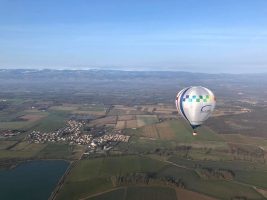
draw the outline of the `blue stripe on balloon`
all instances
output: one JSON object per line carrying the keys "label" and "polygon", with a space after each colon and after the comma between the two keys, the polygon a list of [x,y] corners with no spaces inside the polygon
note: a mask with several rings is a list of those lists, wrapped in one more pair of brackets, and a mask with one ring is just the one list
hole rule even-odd
{"label": "blue stripe on balloon", "polygon": [[188,88],[184,91],[180,97],[180,109],[182,113],[186,119],[189,123],[192,128],[195,129],[201,125],[192,125],[188,119],[184,112],[183,105],[182,101],[183,97],[185,94],[191,87]]}
{"label": "blue stripe on balloon", "polygon": [[185,94],[191,87],[189,87],[181,94],[180,99],[180,109],[183,115],[189,123],[190,123],[190,122],[184,112],[183,106],[183,102],[182,104],[183,100],[182,102],[184,96]]}

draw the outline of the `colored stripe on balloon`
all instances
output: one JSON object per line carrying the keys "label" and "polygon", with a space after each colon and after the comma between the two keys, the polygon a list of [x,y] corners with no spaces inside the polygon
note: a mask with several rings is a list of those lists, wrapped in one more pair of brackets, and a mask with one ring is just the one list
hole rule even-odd
{"label": "colored stripe on balloon", "polygon": [[185,91],[181,94],[180,99],[180,108],[181,112],[188,122],[190,123],[190,122],[184,112],[183,105],[183,101],[181,101],[185,98],[183,98],[185,94],[191,87],[187,87],[189,88],[185,89]]}

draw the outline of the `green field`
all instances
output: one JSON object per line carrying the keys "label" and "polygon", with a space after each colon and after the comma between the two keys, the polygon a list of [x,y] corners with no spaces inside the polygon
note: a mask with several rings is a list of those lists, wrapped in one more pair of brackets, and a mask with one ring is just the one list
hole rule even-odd
{"label": "green field", "polygon": [[101,191],[107,190],[113,187],[111,179],[112,176],[134,172],[155,172],[164,166],[165,164],[162,162],[150,159],[136,156],[124,156],[122,157],[114,157],[100,158],[89,160],[83,160],[79,162],[71,172],[66,181],[57,199],[66,199],[68,196],[68,199],[76,199],[80,197],[88,196]]}
{"label": "green field", "polygon": [[55,111],[64,111],[69,112],[78,110],[79,106],[80,105],[62,105],[58,106],[54,106],[50,108],[50,110]]}
{"label": "green field", "polygon": [[187,142],[190,143],[196,141],[223,141],[223,139],[216,133],[209,128],[204,126],[201,127],[197,129],[198,134],[197,136],[193,136],[192,134],[193,130],[192,129],[183,119],[178,119],[180,120],[174,120],[169,122],[170,126],[174,132],[177,138],[177,141],[187,143]]}
{"label": "green field", "polygon": [[0,149],[0,159],[16,158],[21,159],[29,159],[27,158],[36,159],[60,159],[75,160],[80,158],[84,150],[84,146],[76,145],[70,146],[67,144],[58,144],[54,143],[44,144],[28,143],[27,141],[23,141],[18,143],[10,149],[7,150],[6,148],[17,143],[14,141],[0,141],[0,147],[3,149]]}
{"label": "green field", "polygon": [[104,116],[106,112],[106,107],[102,104],[65,104],[58,106],[54,106],[49,109],[50,111],[55,112],[64,112],[70,114],[84,115],[99,116]]}
{"label": "green field", "polygon": [[245,161],[231,160],[233,161],[223,161],[203,160],[196,160],[184,159],[174,156],[169,158],[169,161],[171,161],[177,164],[185,166],[191,168],[195,167],[196,164],[199,164],[204,167],[222,168],[229,168],[235,170],[256,170],[267,171],[267,169],[266,164],[261,163],[257,163]]}
{"label": "green field", "polygon": [[0,122],[0,129],[5,130],[9,129],[14,130],[25,130],[29,129],[35,125],[36,123],[37,122],[25,121],[16,121],[12,122]]}
{"label": "green field", "polygon": [[232,170],[235,173],[234,180],[240,182],[248,184],[262,188],[267,188],[267,167],[265,164],[248,162],[240,161],[213,161],[193,160],[189,160],[183,159],[176,157],[171,157],[169,160],[179,165],[184,166],[188,168],[195,169],[198,164],[202,167],[206,167],[214,169],[220,169],[220,168]]}
{"label": "green field", "polygon": [[190,190],[194,191],[211,196],[216,198],[223,199],[230,199],[236,196],[244,196],[250,199],[263,199],[261,195],[255,191],[252,187],[244,185],[229,181],[221,180],[207,180],[203,179],[193,170],[180,168],[175,166],[171,166],[167,167],[158,174],[159,177],[163,177],[167,176],[174,177],[178,179],[182,179],[185,184],[185,187]]}
{"label": "green field", "polygon": [[165,187],[159,187],[153,186],[155,187],[129,187],[127,190],[127,194],[126,199],[129,200],[144,200],[148,199],[153,200],[163,200],[161,199],[168,200],[176,200],[176,193],[174,189]]}
{"label": "green field", "polygon": [[[69,182],[69,181],[66,182],[63,187],[60,191],[56,199],[59,200],[67,200],[65,199],[71,200],[75,200],[86,197],[93,194],[102,192],[107,190],[113,187],[112,183],[109,178],[104,178],[98,177],[100,178],[93,178],[88,180],[82,181]],[[95,169],[91,169],[93,173],[94,170]]]}
{"label": "green field", "polygon": [[122,151],[126,151],[128,153],[150,153],[155,151],[156,149],[161,148],[176,148],[174,147],[178,144],[174,141],[158,140],[152,140],[148,138],[141,138],[134,136],[132,136],[129,143],[120,143],[117,148]]}
{"label": "green field", "polygon": [[[200,150],[196,149],[191,149],[187,155],[188,158],[198,160],[207,160],[220,161],[224,160],[227,161],[233,160],[233,155],[232,155],[229,153],[222,152],[218,151],[215,149],[207,149],[209,150],[204,149]],[[184,157],[185,154],[181,154],[180,157]],[[204,148],[205,148],[204,144],[203,147]],[[176,154],[179,155],[179,153]]]}
{"label": "green field", "polygon": [[[16,149],[16,146],[9,150],[0,150],[0,159],[17,158],[22,159],[35,158],[39,153],[40,152],[46,147],[46,144],[23,144],[23,149],[19,148],[20,149]],[[20,145],[19,143],[18,145]]]}
{"label": "green field", "polygon": [[118,188],[120,189],[116,189],[108,192],[102,193],[104,194],[97,195],[93,197],[86,198],[86,200],[108,200],[106,199],[113,200],[125,200],[125,192],[128,190],[125,188]]}
{"label": "green field", "polygon": [[48,144],[47,144],[45,148],[38,154],[38,158],[47,159],[70,159],[72,156],[72,147],[67,144],[62,144],[50,143]]}
{"label": "green field", "polygon": [[[46,112],[44,112],[36,110],[23,110],[25,111],[14,112],[16,113],[10,112],[0,112],[0,129],[3,130],[9,129],[14,130],[27,130],[36,125],[40,121],[42,121],[42,118],[46,117],[49,114]],[[40,118],[36,120],[22,120],[19,118],[25,115],[37,116]]]}
{"label": "green field", "polygon": [[[235,171],[236,177],[235,175],[235,180],[246,183],[257,186],[258,187],[267,189],[267,170],[264,171],[252,170],[237,170]],[[267,169],[267,167],[265,168]]]}
{"label": "green field", "polygon": [[106,199],[115,200],[148,200],[146,199],[153,200],[176,200],[176,193],[174,189],[166,187],[154,186],[147,186],[145,187],[138,186],[134,187],[128,187],[124,189],[119,189],[109,192],[103,194],[95,197],[89,198],[86,200],[108,200]]}
{"label": "green field", "polygon": [[[133,172],[146,172],[148,171],[155,172],[164,166],[165,164],[162,162],[148,158],[141,157],[137,156],[123,156],[119,157],[115,157],[99,158],[87,160],[81,160],[78,164],[73,170],[69,177],[68,181],[81,181],[99,177],[108,177],[113,175],[122,174]],[[91,170],[94,169],[94,171]]]}
{"label": "green field", "polygon": [[154,124],[158,122],[158,119],[156,115],[136,115],[137,121],[137,125],[140,126],[138,127],[147,125],[151,124]]}
{"label": "green field", "polygon": [[0,122],[6,122],[15,121],[17,117],[18,118],[20,116],[21,116],[25,113],[21,111],[13,112],[15,111],[0,111]]}
{"label": "green field", "polygon": [[266,149],[267,149],[267,139],[265,138],[255,137],[251,137],[243,135],[237,134],[222,134],[222,136],[224,139],[226,141],[231,143],[244,144],[252,145]]}
{"label": "green field", "polygon": [[0,140],[0,150],[4,150],[13,145],[17,142],[15,141],[10,141]]}
{"label": "green field", "polygon": [[184,156],[185,151],[175,150],[177,146],[190,146],[191,148],[188,154],[189,157],[194,158],[200,159],[225,160],[232,160],[233,156],[229,152],[229,147],[227,143],[223,139],[220,135],[217,134],[207,127],[203,127],[199,128],[199,136],[193,136],[191,128],[184,122],[180,119],[181,120],[175,120],[167,121],[163,122],[164,126],[160,125],[163,123],[156,124],[161,127],[158,130],[159,135],[163,135],[167,132],[171,139],[163,140],[158,138],[153,138],[145,137],[143,132],[145,128],[130,129],[126,129],[126,134],[132,136],[129,143],[125,144],[123,143],[119,144],[118,149],[125,151],[129,153],[153,153],[157,149],[166,149],[171,152]]}
{"label": "green field", "polygon": [[79,107],[79,110],[86,111],[92,111],[101,112],[105,112],[106,110],[106,106],[105,106],[102,104],[91,104],[87,105],[83,105]]}
{"label": "green field", "polygon": [[44,132],[48,132],[56,130],[61,128],[65,126],[68,115],[66,112],[51,112],[47,117],[42,120],[41,121],[38,125],[34,127],[34,130],[38,130]]}

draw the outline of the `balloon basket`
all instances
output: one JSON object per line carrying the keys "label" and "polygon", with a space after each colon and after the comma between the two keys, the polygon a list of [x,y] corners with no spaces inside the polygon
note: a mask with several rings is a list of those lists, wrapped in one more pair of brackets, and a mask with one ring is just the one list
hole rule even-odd
{"label": "balloon basket", "polygon": [[197,132],[193,132],[192,134],[193,136],[197,136],[199,134]]}

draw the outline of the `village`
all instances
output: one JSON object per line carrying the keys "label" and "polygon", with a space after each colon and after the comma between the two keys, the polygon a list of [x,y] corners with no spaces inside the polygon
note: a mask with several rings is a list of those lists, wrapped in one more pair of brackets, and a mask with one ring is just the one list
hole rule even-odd
{"label": "village", "polygon": [[35,143],[58,142],[68,143],[71,145],[87,145],[87,149],[91,152],[100,147],[104,149],[104,150],[108,150],[112,148],[112,144],[116,144],[119,142],[128,142],[131,136],[122,135],[120,130],[112,131],[106,130],[105,128],[94,130],[94,128],[92,133],[83,134],[82,129],[85,124],[82,120],[82,122],[74,120],[67,120],[67,126],[58,130],[53,132],[49,132],[45,133],[40,131],[33,131],[27,136],[27,140],[31,143]]}

